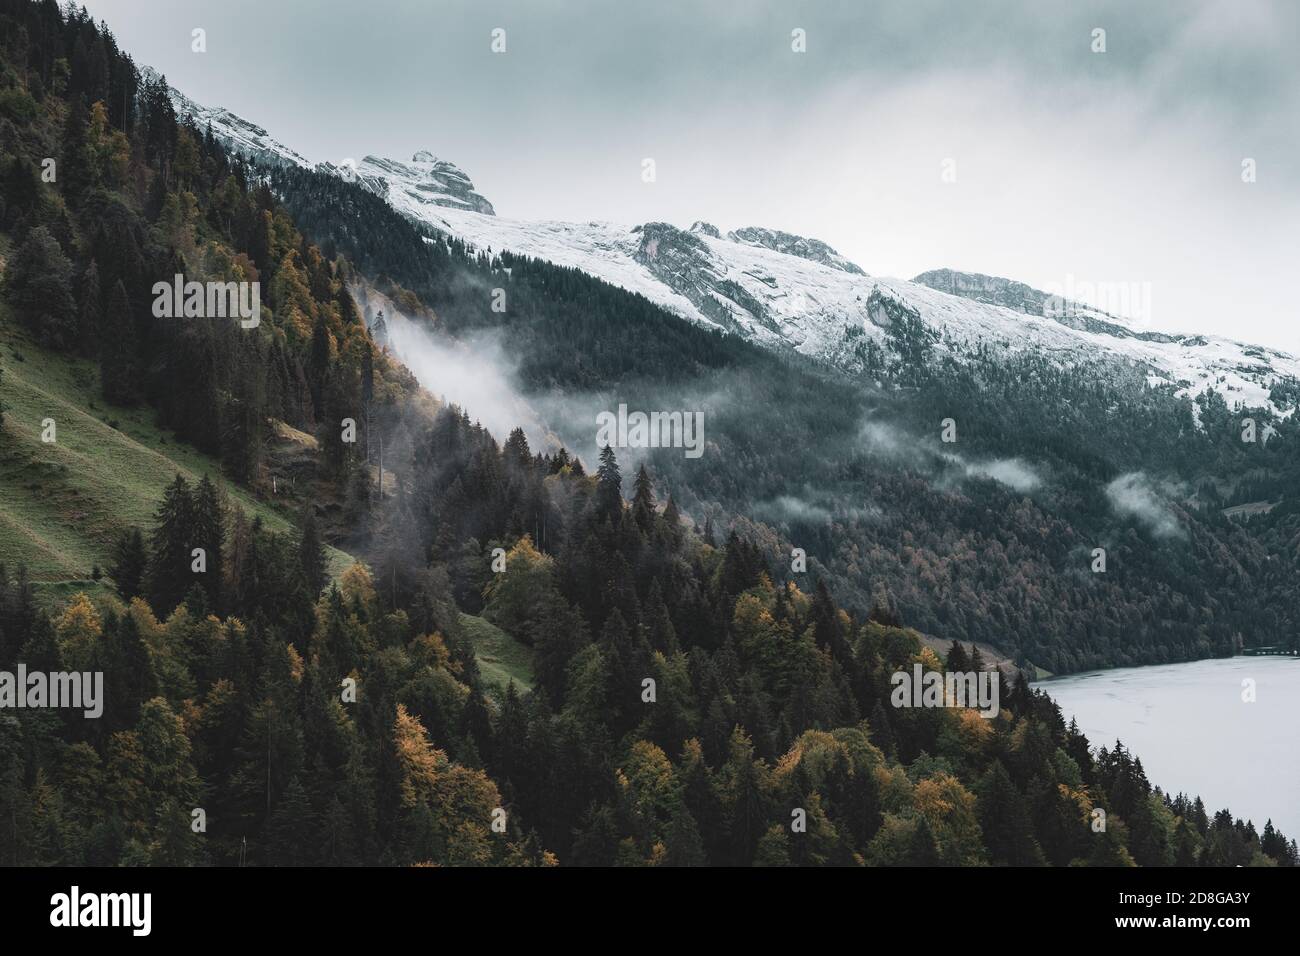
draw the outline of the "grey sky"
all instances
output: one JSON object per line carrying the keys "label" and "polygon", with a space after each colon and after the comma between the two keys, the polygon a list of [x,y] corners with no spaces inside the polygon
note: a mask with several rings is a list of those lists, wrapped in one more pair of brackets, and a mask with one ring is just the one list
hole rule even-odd
{"label": "grey sky", "polygon": [[[1051,291],[1072,283],[1150,283],[1151,328],[1224,334],[1300,352],[1291,288],[1300,253],[1300,3],[1253,0],[1218,2],[923,2],[501,2],[245,0],[88,0],[91,14],[106,19],[126,50],[198,102],[229,107],[314,161],[377,154],[407,159],[422,147],[461,166],[502,216],[624,222],[709,220],[724,230],[758,224],[823,239],[873,274],[907,277],[938,266],[1008,276]],[[190,52],[192,28],[207,29],[207,53]],[[492,28],[507,30],[507,53],[489,51]],[[1242,183],[1241,163],[1248,156],[1257,162],[1257,183]],[[791,52],[791,29],[807,31],[807,53]],[[644,157],[656,159],[657,183],[640,181]],[[1091,52],[1093,28],[1106,29],[1106,53]],[[941,182],[942,162],[956,160],[956,183]]]}

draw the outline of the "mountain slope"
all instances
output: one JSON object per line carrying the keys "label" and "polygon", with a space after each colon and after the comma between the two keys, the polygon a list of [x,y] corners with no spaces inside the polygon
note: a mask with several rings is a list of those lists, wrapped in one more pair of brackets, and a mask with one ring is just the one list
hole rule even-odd
{"label": "mountain slope", "polygon": [[[577,269],[644,296],[679,316],[741,335],[770,348],[789,348],[855,373],[866,368],[869,342],[887,356],[891,351],[889,331],[898,312],[914,313],[936,339],[936,353],[956,356],[982,348],[1010,356],[1026,352],[1047,356],[1062,369],[1084,363],[1145,374],[1151,387],[1168,387],[1188,399],[1216,391],[1232,407],[1258,408],[1283,418],[1293,414],[1295,401],[1275,401],[1274,389],[1293,386],[1300,377],[1300,359],[1279,351],[1212,336],[1178,336],[1130,329],[1121,319],[1074,303],[1053,313],[1049,294],[1009,280],[943,270],[920,274],[914,281],[869,276],[821,241],[749,226],[726,234],[702,221],[687,231],[662,222],[631,226],[605,222],[523,221],[500,217],[459,168],[421,151],[410,164],[369,156],[354,171],[326,164],[320,168],[351,176],[417,224],[454,236],[481,250],[506,250]],[[247,157],[275,164],[307,162],[253,125],[225,111],[199,108],[177,93],[177,104],[212,124],[214,135]]]}
{"label": "mountain slope", "polygon": [[[178,472],[192,483],[207,474],[216,479],[221,475],[221,463],[168,436],[157,425],[151,408],[124,409],[105,405],[98,392],[95,364],[43,349],[10,320],[8,306],[0,301],[0,357],[3,361],[4,425],[0,437],[0,562],[13,569],[24,565],[39,591],[59,595],[98,587],[91,570],[108,568],[117,536],[132,526],[149,529],[165,488]],[[226,495],[251,518],[260,517],[270,531],[285,531],[292,526],[291,510],[280,510],[233,484],[224,485]],[[340,574],[354,559],[340,550],[328,548],[331,574]],[[55,421],[55,441],[46,443],[40,438],[46,418]]]}
{"label": "mountain slope", "polygon": [[[462,202],[432,203],[337,170],[279,164],[268,181],[311,238],[342,253],[366,276],[387,278],[435,309],[434,336],[498,342],[512,383],[572,452],[594,462],[592,415],[601,408],[699,408],[706,412],[708,454],[693,462],[661,450],[644,458],[684,514],[755,542],[784,577],[792,547],[806,548],[811,574],[862,615],[884,599],[922,633],[984,641],[1014,660],[1056,672],[1203,657],[1247,643],[1286,642],[1298,619],[1295,561],[1269,558],[1291,536],[1289,507],[1230,522],[1221,508],[1282,497],[1299,465],[1286,442],[1244,444],[1237,405],[1261,402],[1287,415],[1297,395],[1283,357],[1216,339],[1172,340],[1115,332],[1110,316],[1035,314],[845,267],[820,246],[741,230],[729,235],[702,221],[685,231],[669,224],[530,223],[472,211]],[[423,384],[437,394],[461,372],[432,364]],[[486,308],[484,290],[508,287],[510,308],[499,315]],[[941,443],[938,424],[954,415],[960,422],[958,445]],[[1089,573],[1090,554],[1100,546],[1110,554],[1107,574]],[[471,414],[496,398],[479,390],[462,400]]]}

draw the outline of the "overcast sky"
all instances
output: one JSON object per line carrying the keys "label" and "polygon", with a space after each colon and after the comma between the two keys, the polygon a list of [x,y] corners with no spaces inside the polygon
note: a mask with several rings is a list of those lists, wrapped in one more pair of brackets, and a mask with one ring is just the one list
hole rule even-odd
{"label": "overcast sky", "polygon": [[[872,274],[908,277],[938,266],[1006,276],[1052,291],[1089,282],[1150,291],[1149,328],[1223,334],[1300,353],[1300,325],[1292,296],[1300,251],[1300,5],[1289,0],[930,2],[581,2],[395,0],[87,0],[92,15],[106,20],[126,50],[199,103],[228,107],[314,161],[378,155],[407,159],[420,148],[460,165],[502,216],[635,223],[661,219],[684,227],[701,218],[727,230],[757,224],[823,239]],[[207,53],[190,52],[194,27],[207,31]],[[506,30],[506,53],[491,52],[491,30]],[[641,182],[642,159],[656,160],[657,182]],[[791,30],[806,30],[806,53],[791,51]],[[1255,160],[1257,182],[1241,181],[1245,158]],[[1092,52],[1096,28],[1105,29],[1105,53]],[[956,182],[941,179],[948,159],[955,160]]]}

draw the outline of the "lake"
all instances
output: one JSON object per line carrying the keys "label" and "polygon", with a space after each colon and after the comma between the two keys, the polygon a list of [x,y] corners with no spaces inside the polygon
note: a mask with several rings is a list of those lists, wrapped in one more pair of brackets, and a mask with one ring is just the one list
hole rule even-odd
{"label": "lake", "polygon": [[[1252,820],[1260,833],[1268,818],[1291,839],[1300,840],[1300,745],[1296,742],[1300,721],[1300,659],[1289,657],[1242,657],[1081,673],[1034,683],[1056,700],[1067,722],[1073,717],[1093,747],[1113,748],[1117,738],[1141,761],[1149,781],[1171,794],[1201,795],[1209,815],[1227,806],[1236,817]],[[1245,680],[1254,680],[1255,703],[1242,700]]]}

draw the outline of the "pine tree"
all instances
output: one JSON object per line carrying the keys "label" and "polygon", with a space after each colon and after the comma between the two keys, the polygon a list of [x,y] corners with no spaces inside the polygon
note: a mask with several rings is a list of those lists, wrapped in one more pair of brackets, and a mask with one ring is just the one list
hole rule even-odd
{"label": "pine tree", "polygon": [[653,526],[656,512],[656,504],[653,486],[643,463],[639,469],[634,485],[634,493],[632,505],[632,513],[637,525],[643,533],[649,533]]}
{"label": "pine tree", "polygon": [[157,680],[149,651],[142,638],[135,617],[131,614],[125,614],[106,627],[107,661],[104,668],[106,684],[106,727],[110,732],[136,727],[143,704],[157,695]]}
{"label": "pine tree", "polygon": [[164,497],[155,516],[155,528],[152,535],[148,576],[149,604],[159,616],[167,616],[182,600],[195,578],[191,570],[193,558],[191,554],[193,535],[193,497],[183,477],[178,473],[164,493]]}
{"label": "pine tree", "polygon": [[908,851],[908,864],[913,866],[930,867],[939,866],[941,862],[939,851],[932,828],[924,815],[918,815]]}
{"label": "pine tree", "polygon": [[194,576],[207,595],[208,607],[214,611],[222,609],[222,590],[224,578],[223,552],[224,538],[224,517],[215,486],[205,474],[195,488],[192,501],[193,507],[190,537],[190,549],[199,548],[204,549],[206,569],[204,573]]}
{"label": "pine tree", "polygon": [[708,865],[698,827],[688,810],[680,808],[672,816],[665,837],[666,854],[665,865],[676,867],[694,867]]}
{"label": "pine tree", "polygon": [[304,510],[297,552],[300,568],[304,582],[313,599],[320,594],[327,581],[327,555],[317,527],[313,506],[309,503]]}
{"label": "pine tree", "polygon": [[100,329],[102,318],[100,277],[96,262],[92,259],[86,269],[82,279],[81,299],[78,314],[77,347],[80,354],[89,357],[98,356]]}
{"label": "pine tree", "polygon": [[600,454],[600,464],[597,471],[596,502],[597,515],[602,518],[608,518],[617,522],[622,513],[622,480],[615,453],[609,445],[605,445]]}
{"label": "pine tree", "polygon": [[667,501],[663,515],[664,526],[674,547],[679,545],[682,539],[683,533],[681,514],[671,493]]}
{"label": "pine tree", "polygon": [[318,821],[307,793],[296,774],[289,781],[272,812],[266,827],[267,836],[266,861],[269,865],[282,866],[300,866],[313,864],[316,858]]}
{"label": "pine tree", "polygon": [[382,310],[380,310],[370,330],[371,337],[374,342],[381,350],[387,348],[389,341],[389,336],[388,327]]}
{"label": "pine tree", "polygon": [[75,344],[77,329],[77,309],[72,294],[72,265],[55,237],[43,226],[38,226],[30,231],[9,262],[4,278],[4,292],[18,317],[37,337],[43,344],[56,349],[69,349]]}
{"label": "pine tree", "polygon": [[133,318],[124,283],[119,279],[114,286],[103,319],[103,333],[100,346],[101,388],[106,399],[113,404],[131,405],[137,398],[137,361]]}
{"label": "pine tree", "polygon": [[62,133],[61,152],[58,168],[58,181],[66,196],[72,199],[79,197],[87,189],[96,183],[96,174],[88,146],[87,137],[90,116],[84,96],[77,95],[71,98]]}
{"label": "pine tree", "polygon": [[131,528],[120,536],[114,548],[114,561],[109,570],[119,596],[128,603],[132,598],[144,594],[144,583],[148,560],[148,556],[140,528]]}
{"label": "pine tree", "polygon": [[1032,823],[1024,800],[1000,761],[996,761],[980,782],[977,805],[980,824],[991,863],[1013,866],[1039,866],[1045,863],[1042,852],[1034,838]]}

